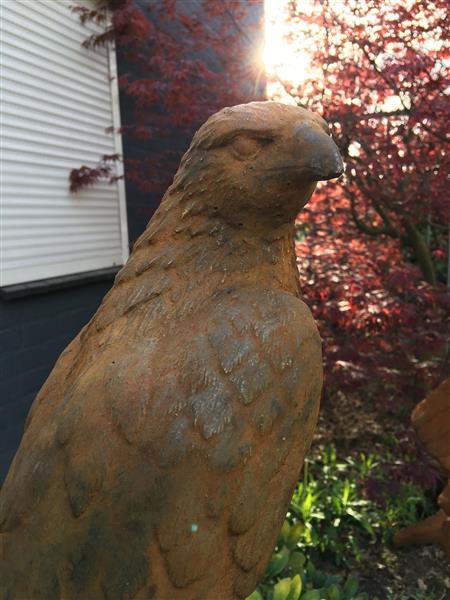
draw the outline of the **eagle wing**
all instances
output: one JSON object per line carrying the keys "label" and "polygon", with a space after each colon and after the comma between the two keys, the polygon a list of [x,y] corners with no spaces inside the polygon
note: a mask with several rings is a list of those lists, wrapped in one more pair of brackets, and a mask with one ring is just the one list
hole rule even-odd
{"label": "eagle wing", "polygon": [[[192,598],[243,597],[251,592],[265,567],[282,523],[316,422],[322,381],[321,344],[317,329],[307,307],[292,295],[277,291],[242,287],[219,291],[196,315],[190,339],[177,340],[171,335],[172,351],[164,354],[173,361],[159,381],[151,422],[157,422],[157,415],[171,415],[162,420],[167,424],[154,439],[153,454],[159,467],[168,473],[172,488],[166,497],[178,499],[169,503],[155,521],[157,542],[169,580],[177,588],[192,589]],[[133,421],[133,431],[129,430],[130,443],[145,444],[146,426]],[[211,556],[223,565],[210,570]],[[217,581],[218,572],[226,579]],[[217,557],[217,548],[223,549]]]}
{"label": "eagle wing", "polygon": [[[40,402],[30,421],[32,445],[25,438],[10,479],[23,482],[20,488],[12,480],[5,493],[5,550],[11,542],[10,572],[22,570],[31,556],[41,555],[39,572],[28,578],[46,594],[57,588],[69,597],[75,594],[96,597],[100,589],[105,597],[124,597],[163,598],[162,591],[171,599],[244,597],[254,586],[268,561],[267,548],[274,545],[316,422],[322,380],[320,339],[309,310],[299,299],[279,291],[241,287],[218,292],[154,340],[150,334],[139,339],[120,338],[104,347],[69,386],[54,405],[53,419],[48,416],[45,401]],[[8,489],[20,492],[24,498],[13,498]],[[224,564],[210,568],[211,557]]]}

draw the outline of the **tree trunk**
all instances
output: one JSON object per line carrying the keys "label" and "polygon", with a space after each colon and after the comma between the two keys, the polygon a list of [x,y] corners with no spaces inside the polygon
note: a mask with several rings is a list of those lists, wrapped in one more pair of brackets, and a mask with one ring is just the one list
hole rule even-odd
{"label": "tree trunk", "polygon": [[406,232],[406,240],[408,244],[412,249],[415,255],[424,278],[428,282],[433,285],[436,285],[436,273],[429,248],[421,233],[409,218],[405,218],[403,222]]}

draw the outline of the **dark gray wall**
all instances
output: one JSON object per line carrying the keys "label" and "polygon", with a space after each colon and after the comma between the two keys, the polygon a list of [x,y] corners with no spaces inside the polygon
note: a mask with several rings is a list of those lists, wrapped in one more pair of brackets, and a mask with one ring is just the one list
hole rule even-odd
{"label": "dark gray wall", "polygon": [[0,480],[3,480],[21,437],[25,419],[32,401],[44,382],[59,355],[87,321],[91,318],[102,298],[110,287],[111,282],[100,282],[9,300],[0,300]]}

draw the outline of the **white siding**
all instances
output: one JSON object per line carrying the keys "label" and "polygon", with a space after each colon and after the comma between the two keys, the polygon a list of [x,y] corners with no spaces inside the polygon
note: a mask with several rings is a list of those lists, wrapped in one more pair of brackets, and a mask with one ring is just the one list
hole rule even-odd
{"label": "white siding", "polygon": [[128,241],[123,180],[114,184],[102,183],[76,193],[70,193],[68,176],[71,169],[84,165],[94,167],[103,154],[122,153],[120,136],[104,132],[107,127],[119,125],[119,116],[115,57],[114,51],[105,49],[87,50],[80,46],[84,39],[100,29],[93,25],[83,26],[68,6],[80,3],[75,0],[1,0],[1,115],[0,286],[9,285],[114,266],[123,264],[128,255]]}

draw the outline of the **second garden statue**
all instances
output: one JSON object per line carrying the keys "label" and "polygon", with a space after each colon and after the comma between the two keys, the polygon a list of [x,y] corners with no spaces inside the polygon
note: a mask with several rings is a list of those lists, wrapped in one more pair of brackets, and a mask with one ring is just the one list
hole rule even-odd
{"label": "second garden statue", "polygon": [[245,598],[255,587],[271,555],[315,427],[322,381],[320,338],[308,307],[299,299],[293,244],[294,219],[313,193],[317,181],[338,177],[343,171],[342,160],[322,118],[300,108],[272,102],[260,102],[226,108],[211,117],[198,131],[160,205],[92,320],[63,352],[32,406],[21,443],[1,494],[2,599],[87,599],[228,600]]}

